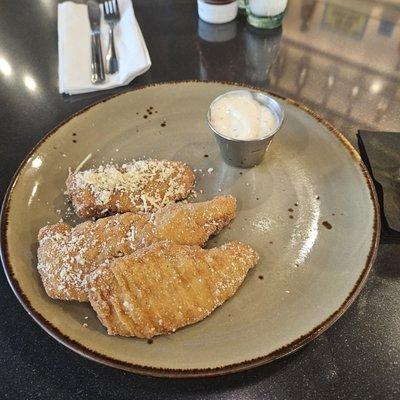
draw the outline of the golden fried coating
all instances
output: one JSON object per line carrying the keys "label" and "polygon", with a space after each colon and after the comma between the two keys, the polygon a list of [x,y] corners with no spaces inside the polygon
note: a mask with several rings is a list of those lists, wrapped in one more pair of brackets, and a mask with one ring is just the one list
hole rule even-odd
{"label": "golden fried coating", "polygon": [[135,242],[138,238],[132,240],[132,227],[140,232],[148,223],[148,218],[132,213],[127,213],[101,219],[95,222],[89,221],[79,224],[74,228],[67,224],[61,223],[44,227],[39,232],[38,269],[46,291],[49,296],[56,299],[69,300],[88,301],[86,280],[87,275],[100,265],[115,257],[130,253],[136,249]]}
{"label": "golden fried coating", "polygon": [[127,213],[112,216],[95,221],[88,221],[80,224],[73,228],[69,224],[61,223],[44,227],[39,231],[38,269],[47,293],[52,298],[68,300],[88,301],[87,290],[87,276],[101,264],[108,264],[113,258],[131,254],[139,249],[159,241],[168,240],[181,244],[198,245],[204,245],[210,235],[217,233],[235,217],[236,207],[236,199],[230,196],[220,196],[206,202],[189,204],[180,203],[167,206],[150,216]]}
{"label": "golden fried coating", "polygon": [[131,255],[116,259],[108,266],[102,266],[92,273],[89,278],[90,287],[89,299],[100,320],[110,335],[133,336],[143,338],[148,338],[158,335],[173,332],[180,328],[202,320],[237,291],[247,273],[258,261],[258,255],[250,246],[236,241],[207,251],[197,246],[187,246],[164,241],[140,250]]}
{"label": "golden fried coating", "polygon": [[97,168],[71,174],[66,181],[67,193],[78,216],[83,218],[98,217],[110,214],[129,212],[144,213],[153,212],[170,203],[186,198],[189,194],[194,184],[195,178],[193,172],[186,164],[177,161],[157,160],[148,159],[124,164],[120,166],[114,165],[108,165]]}
{"label": "golden fried coating", "polygon": [[218,196],[211,200],[197,203],[177,204],[172,204],[155,213],[151,230],[152,235],[158,240],[169,240],[178,244],[195,245],[203,246],[211,235],[215,235],[228,224],[236,216],[236,199],[232,196]]}

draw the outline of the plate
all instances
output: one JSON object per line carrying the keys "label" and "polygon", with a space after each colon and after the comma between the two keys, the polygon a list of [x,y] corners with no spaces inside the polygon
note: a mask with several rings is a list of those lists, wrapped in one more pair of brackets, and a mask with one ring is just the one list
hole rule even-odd
{"label": "plate", "polygon": [[[95,361],[142,374],[173,377],[211,376],[242,370],[272,361],[296,350],[319,335],[341,316],[355,298],[366,280],[375,257],[378,244],[379,222],[375,195],[371,181],[358,154],[335,128],[305,107],[276,95],[286,114],[283,127],[274,138],[263,163],[252,169],[238,169],[224,165],[212,133],[207,126],[206,113],[211,100],[226,91],[236,89],[237,85],[214,82],[181,82],[152,85],[121,94],[90,107],[75,115],[45,136],[20,166],[7,193],[2,209],[2,260],[9,282],[22,305],[43,329],[69,348]],[[220,194],[232,194],[238,198],[238,215],[230,226],[209,242],[211,247],[236,239],[246,241],[260,253],[261,261],[249,274],[237,294],[203,321],[169,335],[154,338],[152,343],[139,339],[108,336],[88,304],[52,300],[45,294],[36,267],[37,233],[41,226],[58,221],[61,217],[78,222],[65,216],[64,184],[69,168],[73,169],[90,155],[85,168],[105,162],[147,157],[186,161],[196,170],[198,201]]]}

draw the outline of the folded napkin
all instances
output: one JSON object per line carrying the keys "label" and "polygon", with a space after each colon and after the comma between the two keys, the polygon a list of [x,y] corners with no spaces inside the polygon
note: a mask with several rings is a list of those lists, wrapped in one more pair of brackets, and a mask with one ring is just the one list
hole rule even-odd
{"label": "folded napkin", "polygon": [[400,239],[400,133],[394,132],[385,132],[361,131],[358,132],[358,141],[361,155],[373,179],[381,209],[382,235],[382,239]]}
{"label": "folded napkin", "polygon": [[[77,4],[70,1],[64,2],[58,5],[58,40],[59,62],[59,93],[75,94],[108,89],[127,84],[136,77],[149,69],[152,64],[139,26],[136,20],[131,0],[118,0],[121,17],[119,22],[114,29],[114,39],[119,65],[119,72],[112,75],[107,75],[104,83],[94,85],[91,81],[91,57],[90,26],[86,4]],[[102,9],[101,36],[103,55],[104,60],[108,46],[108,26],[104,20]]]}

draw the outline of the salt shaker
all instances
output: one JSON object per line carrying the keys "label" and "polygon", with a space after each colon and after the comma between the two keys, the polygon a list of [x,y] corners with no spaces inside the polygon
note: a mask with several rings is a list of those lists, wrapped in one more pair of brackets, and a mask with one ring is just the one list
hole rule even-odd
{"label": "salt shaker", "polygon": [[287,4],[287,0],[246,0],[247,21],[251,25],[255,27],[260,28],[273,29],[281,25],[285,12]]}
{"label": "salt shaker", "polygon": [[235,19],[237,15],[238,9],[238,4],[237,0],[197,0],[198,10],[199,17],[204,21],[209,23],[218,24],[226,23],[231,21]]}

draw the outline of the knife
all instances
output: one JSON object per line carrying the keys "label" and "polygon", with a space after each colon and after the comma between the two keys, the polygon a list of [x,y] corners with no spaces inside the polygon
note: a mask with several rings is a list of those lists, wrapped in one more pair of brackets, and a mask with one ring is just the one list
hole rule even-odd
{"label": "knife", "polygon": [[98,4],[95,0],[87,0],[88,14],[91,30],[91,81],[95,84],[103,82],[105,80],[105,76],[103,60],[102,53],[100,33],[100,27],[101,13],[100,8]]}

